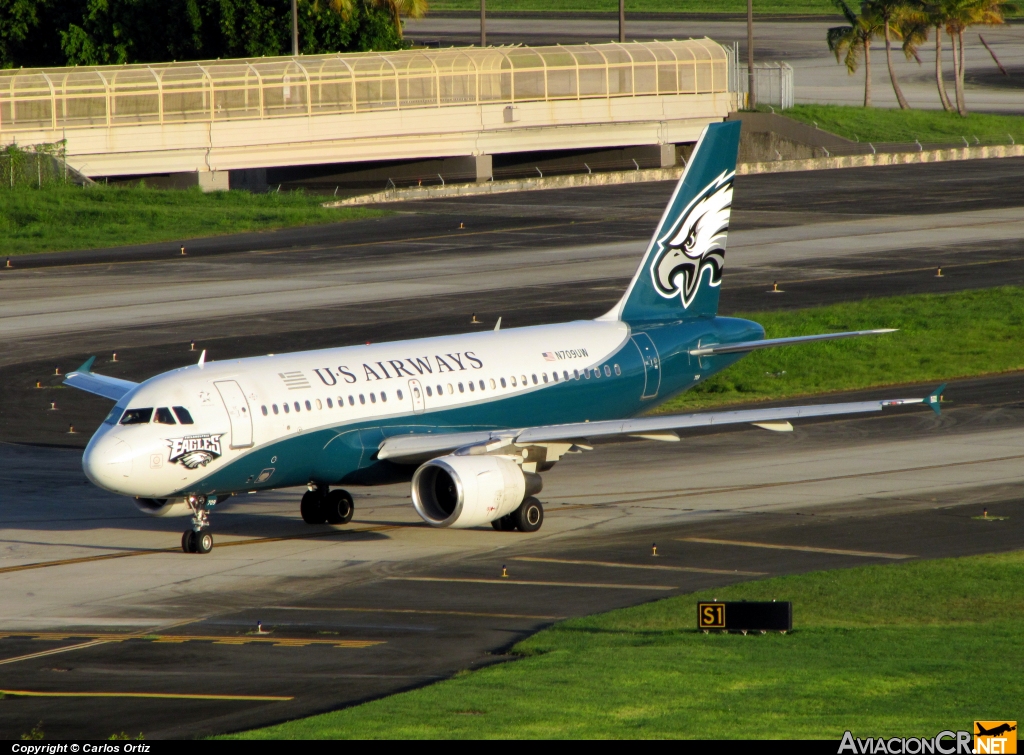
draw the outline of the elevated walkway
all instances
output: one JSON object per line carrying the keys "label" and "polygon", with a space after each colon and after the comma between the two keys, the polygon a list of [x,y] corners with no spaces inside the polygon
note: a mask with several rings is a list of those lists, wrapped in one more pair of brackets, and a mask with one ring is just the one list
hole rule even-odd
{"label": "elevated walkway", "polygon": [[[0,142],[26,145],[67,139],[67,161],[89,177],[191,174],[204,188],[227,188],[229,183],[260,185],[260,170],[274,167],[430,158],[465,158],[480,181],[491,177],[489,155],[528,151],[675,144],[694,141],[707,123],[724,119],[736,106],[736,95],[728,90],[729,64],[726,49],[709,39],[680,41],[544,47],[463,48],[137,65],[0,71]],[[674,164],[674,149],[661,151]]]}

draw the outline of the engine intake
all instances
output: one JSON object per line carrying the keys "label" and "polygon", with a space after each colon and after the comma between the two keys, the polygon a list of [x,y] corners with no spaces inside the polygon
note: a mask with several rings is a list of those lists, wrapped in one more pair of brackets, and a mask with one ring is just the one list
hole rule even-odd
{"label": "engine intake", "polygon": [[428,524],[437,527],[466,528],[484,525],[513,512],[527,496],[539,493],[542,488],[541,478],[537,474],[526,473],[512,460],[499,456],[455,456],[451,455],[427,461],[414,473],[412,481],[412,499],[417,512]]}

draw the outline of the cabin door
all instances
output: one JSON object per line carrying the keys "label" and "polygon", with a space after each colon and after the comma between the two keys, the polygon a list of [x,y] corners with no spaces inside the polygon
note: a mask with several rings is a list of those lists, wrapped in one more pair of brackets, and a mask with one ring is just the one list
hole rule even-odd
{"label": "cabin door", "polygon": [[230,448],[245,448],[253,446],[253,432],[251,415],[245,395],[236,381],[228,380],[214,383],[222,399],[229,417],[231,429],[231,435]]}
{"label": "cabin door", "polygon": [[641,399],[648,399],[656,397],[660,388],[661,377],[660,360],[656,347],[648,334],[640,332],[632,336],[632,340],[640,352],[645,372],[645,384]]}

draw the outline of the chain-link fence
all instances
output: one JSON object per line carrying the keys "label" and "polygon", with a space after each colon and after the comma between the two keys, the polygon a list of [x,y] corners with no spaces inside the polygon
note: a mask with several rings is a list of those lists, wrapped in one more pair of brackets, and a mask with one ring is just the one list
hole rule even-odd
{"label": "chain-link fence", "polygon": [[[759,63],[754,65],[754,92],[757,105],[770,105],[779,109],[785,109],[793,107],[795,99],[794,84],[794,70],[788,63],[782,62]],[[732,48],[725,47],[728,59],[729,75],[728,89],[744,96],[749,90],[748,68],[740,62],[738,43],[734,43]]]}
{"label": "chain-link fence", "polygon": [[61,142],[40,144],[24,150],[14,143],[0,149],[0,189],[31,188],[41,188],[56,185],[81,184],[80,175],[66,164],[66,141]]}

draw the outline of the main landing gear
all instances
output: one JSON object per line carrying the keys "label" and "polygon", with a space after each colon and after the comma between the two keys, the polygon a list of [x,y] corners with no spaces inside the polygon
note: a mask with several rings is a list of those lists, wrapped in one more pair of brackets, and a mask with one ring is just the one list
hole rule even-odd
{"label": "main landing gear", "polygon": [[213,539],[212,534],[209,530],[209,515],[207,506],[208,502],[207,497],[202,495],[190,495],[186,500],[193,513],[192,527],[183,533],[181,543],[183,552],[188,553],[208,554],[213,547]]}
{"label": "main landing gear", "polygon": [[538,531],[543,523],[544,515],[543,507],[540,501],[534,497],[528,496],[515,511],[510,514],[493,521],[491,526],[498,531],[512,531],[517,529],[524,533]]}
{"label": "main landing gear", "polygon": [[327,486],[318,485],[305,493],[301,499],[300,512],[303,520],[309,524],[347,524],[352,518],[354,511],[354,502],[352,496],[346,491],[341,489],[329,490]]}

